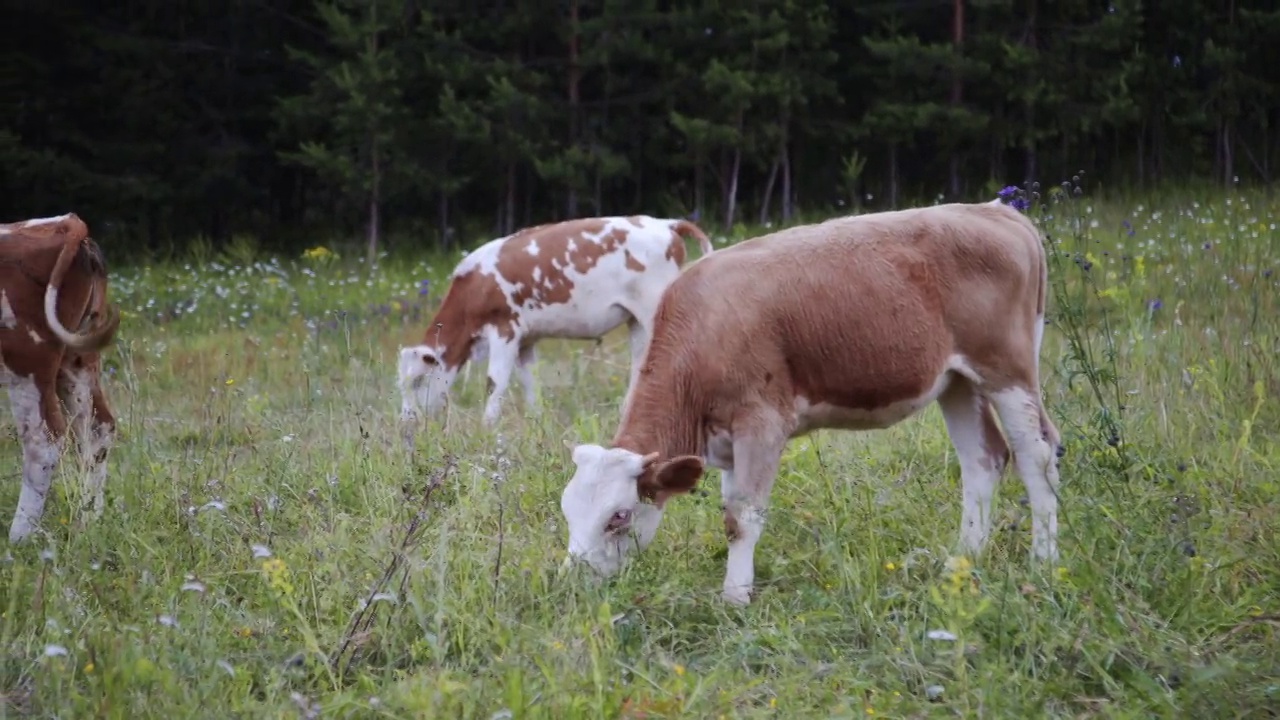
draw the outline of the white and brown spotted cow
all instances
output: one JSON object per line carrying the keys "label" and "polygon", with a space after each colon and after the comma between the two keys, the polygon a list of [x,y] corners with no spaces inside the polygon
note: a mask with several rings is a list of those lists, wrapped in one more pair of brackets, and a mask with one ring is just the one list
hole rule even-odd
{"label": "white and brown spotted cow", "polygon": [[536,413],[536,391],[532,370],[535,343],[543,338],[597,339],[627,322],[632,360],[632,380],[648,341],[653,314],[664,289],[679,275],[686,255],[683,235],[696,237],[705,256],[713,250],[707,236],[690,221],[634,216],[586,218],[531,227],[488,242],[467,255],[452,272],[450,286],[420,345],[400,349],[398,377],[402,400],[401,418],[410,429],[424,406],[428,416],[442,408],[460,367],[471,360],[487,356],[490,392],[482,418],[487,425],[495,422],[513,370],[519,374],[530,410]]}
{"label": "white and brown spotted cow", "polygon": [[1032,555],[1046,559],[1056,558],[1059,433],[1042,408],[1039,380],[1039,355],[1045,320],[1047,265],[1038,230],[1027,217],[1000,203],[958,204],[848,217],[787,229],[720,250],[690,266],[668,289],[656,313],[650,345],[610,446],[579,444],[571,453],[576,469],[560,498],[569,534],[567,565],[577,558],[604,575],[614,574],[630,551],[647,547],[657,530],[667,500],[696,486],[708,465],[720,469],[728,557],[722,597],[744,605],[753,586],[753,552],[763,531],[770,494],[787,440],[821,428],[863,430],[889,427],[938,402],[962,472],[961,545],[976,554],[990,537],[992,500],[1011,451],[1033,509]]}
{"label": "white and brown spotted cow", "polygon": [[63,447],[69,420],[88,472],[84,501],[92,503],[94,515],[102,514],[107,455],[115,434],[115,420],[100,386],[100,351],[112,341],[119,324],[118,311],[107,303],[107,271],[99,246],[91,239],[86,225],[75,213],[0,225],[0,383],[7,387],[23,450],[22,486],[9,535],[11,543],[27,538],[39,523]]}

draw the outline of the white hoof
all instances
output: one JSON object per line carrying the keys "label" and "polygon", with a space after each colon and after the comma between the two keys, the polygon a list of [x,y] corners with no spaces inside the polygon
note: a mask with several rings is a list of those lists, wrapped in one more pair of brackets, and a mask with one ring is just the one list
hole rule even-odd
{"label": "white hoof", "polygon": [[736,587],[725,587],[721,596],[723,601],[733,606],[742,607],[749,605],[750,601],[750,588]]}

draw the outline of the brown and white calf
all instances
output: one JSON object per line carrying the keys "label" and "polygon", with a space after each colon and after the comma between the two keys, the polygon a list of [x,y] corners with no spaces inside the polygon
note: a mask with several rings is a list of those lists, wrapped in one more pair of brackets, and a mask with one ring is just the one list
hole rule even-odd
{"label": "brown and white calf", "polygon": [[[77,216],[72,214],[0,225],[0,384],[7,386],[23,449],[22,486],[9,534],[10,542],[19,542],[31,534],[41,518],[64,442],[69,421],[88,471],[85,492],[96,516],[103,512],[106,457],[115,435],[115,421],[100,385],[100,351],[113,340],[120,318],[115,308],[107,303],[107,270],[99,247],[89,236],[87,225]],[[62,414],[64,402],[70,418]]]}
{"label": "brown and white calf", "polygon": [[597,339],[627,322],[632,360],[631,385],[648,340],[653,315],[663,291],[679,274],[686,255],[683,235],[696,237],[704,257],[713,250],[708,237],[692,222],[643,216],[576,219],[526,228],[506,237],[491,240],[466,256],[452,272],[450,286],[420,345],[400,349],[398,378],[402,401],[401,421],[416,423],[421,407],[431,416],[442,408],[460,367],[487,356],[490,391],[482,419],[487,425],[495,422],[513,370],[519,376],[530,412],[537,412],[535,383],[532,371],[535,343],[542,338]]}
{"label": "brown and white calf", "polygon": [[605,576],[616,572],[629,552],[646,547],[654,538],[667,500],[696,486],[708,465],[720,469],[725,528],[729,545],[723,597],[736,604],[748,603],[754,578],[753,559],[782,452],[789,439],[823,428],[858,430],[887,428],[938,402],[962,473],[961,546],[976,554],[992,532],[991,503],[1011,451],[1033,510],[1033,556],[1056,558],[1059,433],[1041,406],[1038,362],[1044,323],[1047,264],[1036,227],[1021,213],[996,201],[988,204],[955,204],[834,219],[820,224],[787,229],[722,249],[690,266],[667,290],[658,309],[649,348],[611,446],[577,445],[571,455],[576,468],[560,499],[569,534],[567,566],[580,559]]}

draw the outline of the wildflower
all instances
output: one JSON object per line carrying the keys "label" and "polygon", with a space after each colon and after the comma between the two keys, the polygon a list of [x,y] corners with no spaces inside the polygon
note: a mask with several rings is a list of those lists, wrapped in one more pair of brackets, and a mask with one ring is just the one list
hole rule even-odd
{"label": "wildflower", "polygon": [[230,386],[234,384],[234,379],[230,378],[228,378],[225,382],[225,386]]}
{"label": "wildflower", "polygon": [[887,562],[883,565],[886,570],[891,572],[897,569],[896,563],[891,562]]}
{"label": "wildflower", "polygon": [[85,674],[92,674],[95,668],[94,662],[90,661],[85,665],[83,670]]}
{"label": "wildflower", "polygon": [[334,253],[322,245],[309,249],[303,252],[302,257],[309,260],[325,261],[334,257]]}
{"label": "wildflower", "polygon": [[292,595],[294,589],[291,582],[289,569],[282,559],[276,558],[271,558],[263,561],[261,568],[269,585],[279,593],[283,595]]}
{"label": "wildflower", "polygon": [[673,669],[677,676],[682,676],[685,674],[685,670],[684,666],[680,664],[676,664]]}
{"label": "wildflower", "polygon": [[1007,200],[1017,194],[1018,190],[1017,186],[1010,185],[1003,188],[997,193],[999,198]]}
{"label": "wildflower", "polygon": [[430,291],[430,279],[423,279],[419,285],[418,293],[419,297],[428,295]]}

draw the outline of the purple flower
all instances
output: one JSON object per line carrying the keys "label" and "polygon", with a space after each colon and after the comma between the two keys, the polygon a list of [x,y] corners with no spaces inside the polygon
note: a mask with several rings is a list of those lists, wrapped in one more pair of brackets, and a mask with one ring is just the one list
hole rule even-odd
{"label": "purple flower", "polygon": [[1150,312],[1155,312],[1163,307],[1162,301],[1158,298],[1148,301],[1148,308]]}
{"label": "purple flower", "polygon": [[1265,278],[1269,278],[1272,276],[1272,272],[1274,272],[1270,269],[1268,269],[1263,272],[1263,277]]}
{"label": "purple flower", "polygon": [[1030,203],[1027,199],[1018,197],[1009,202],[1009,205],[1020,212],[1025,212],[1030,207]]}
{"label": "purple flower", "polygon": [[430,279],[423,279],[420,283],[418,293],[419,297],[428,295],[430,291]]}
{"label": "purple flower", "polygon": [[998,197],[1007,200],[1018,192],[1017,186],[1010,185],[1005,187],[998,192]]}

